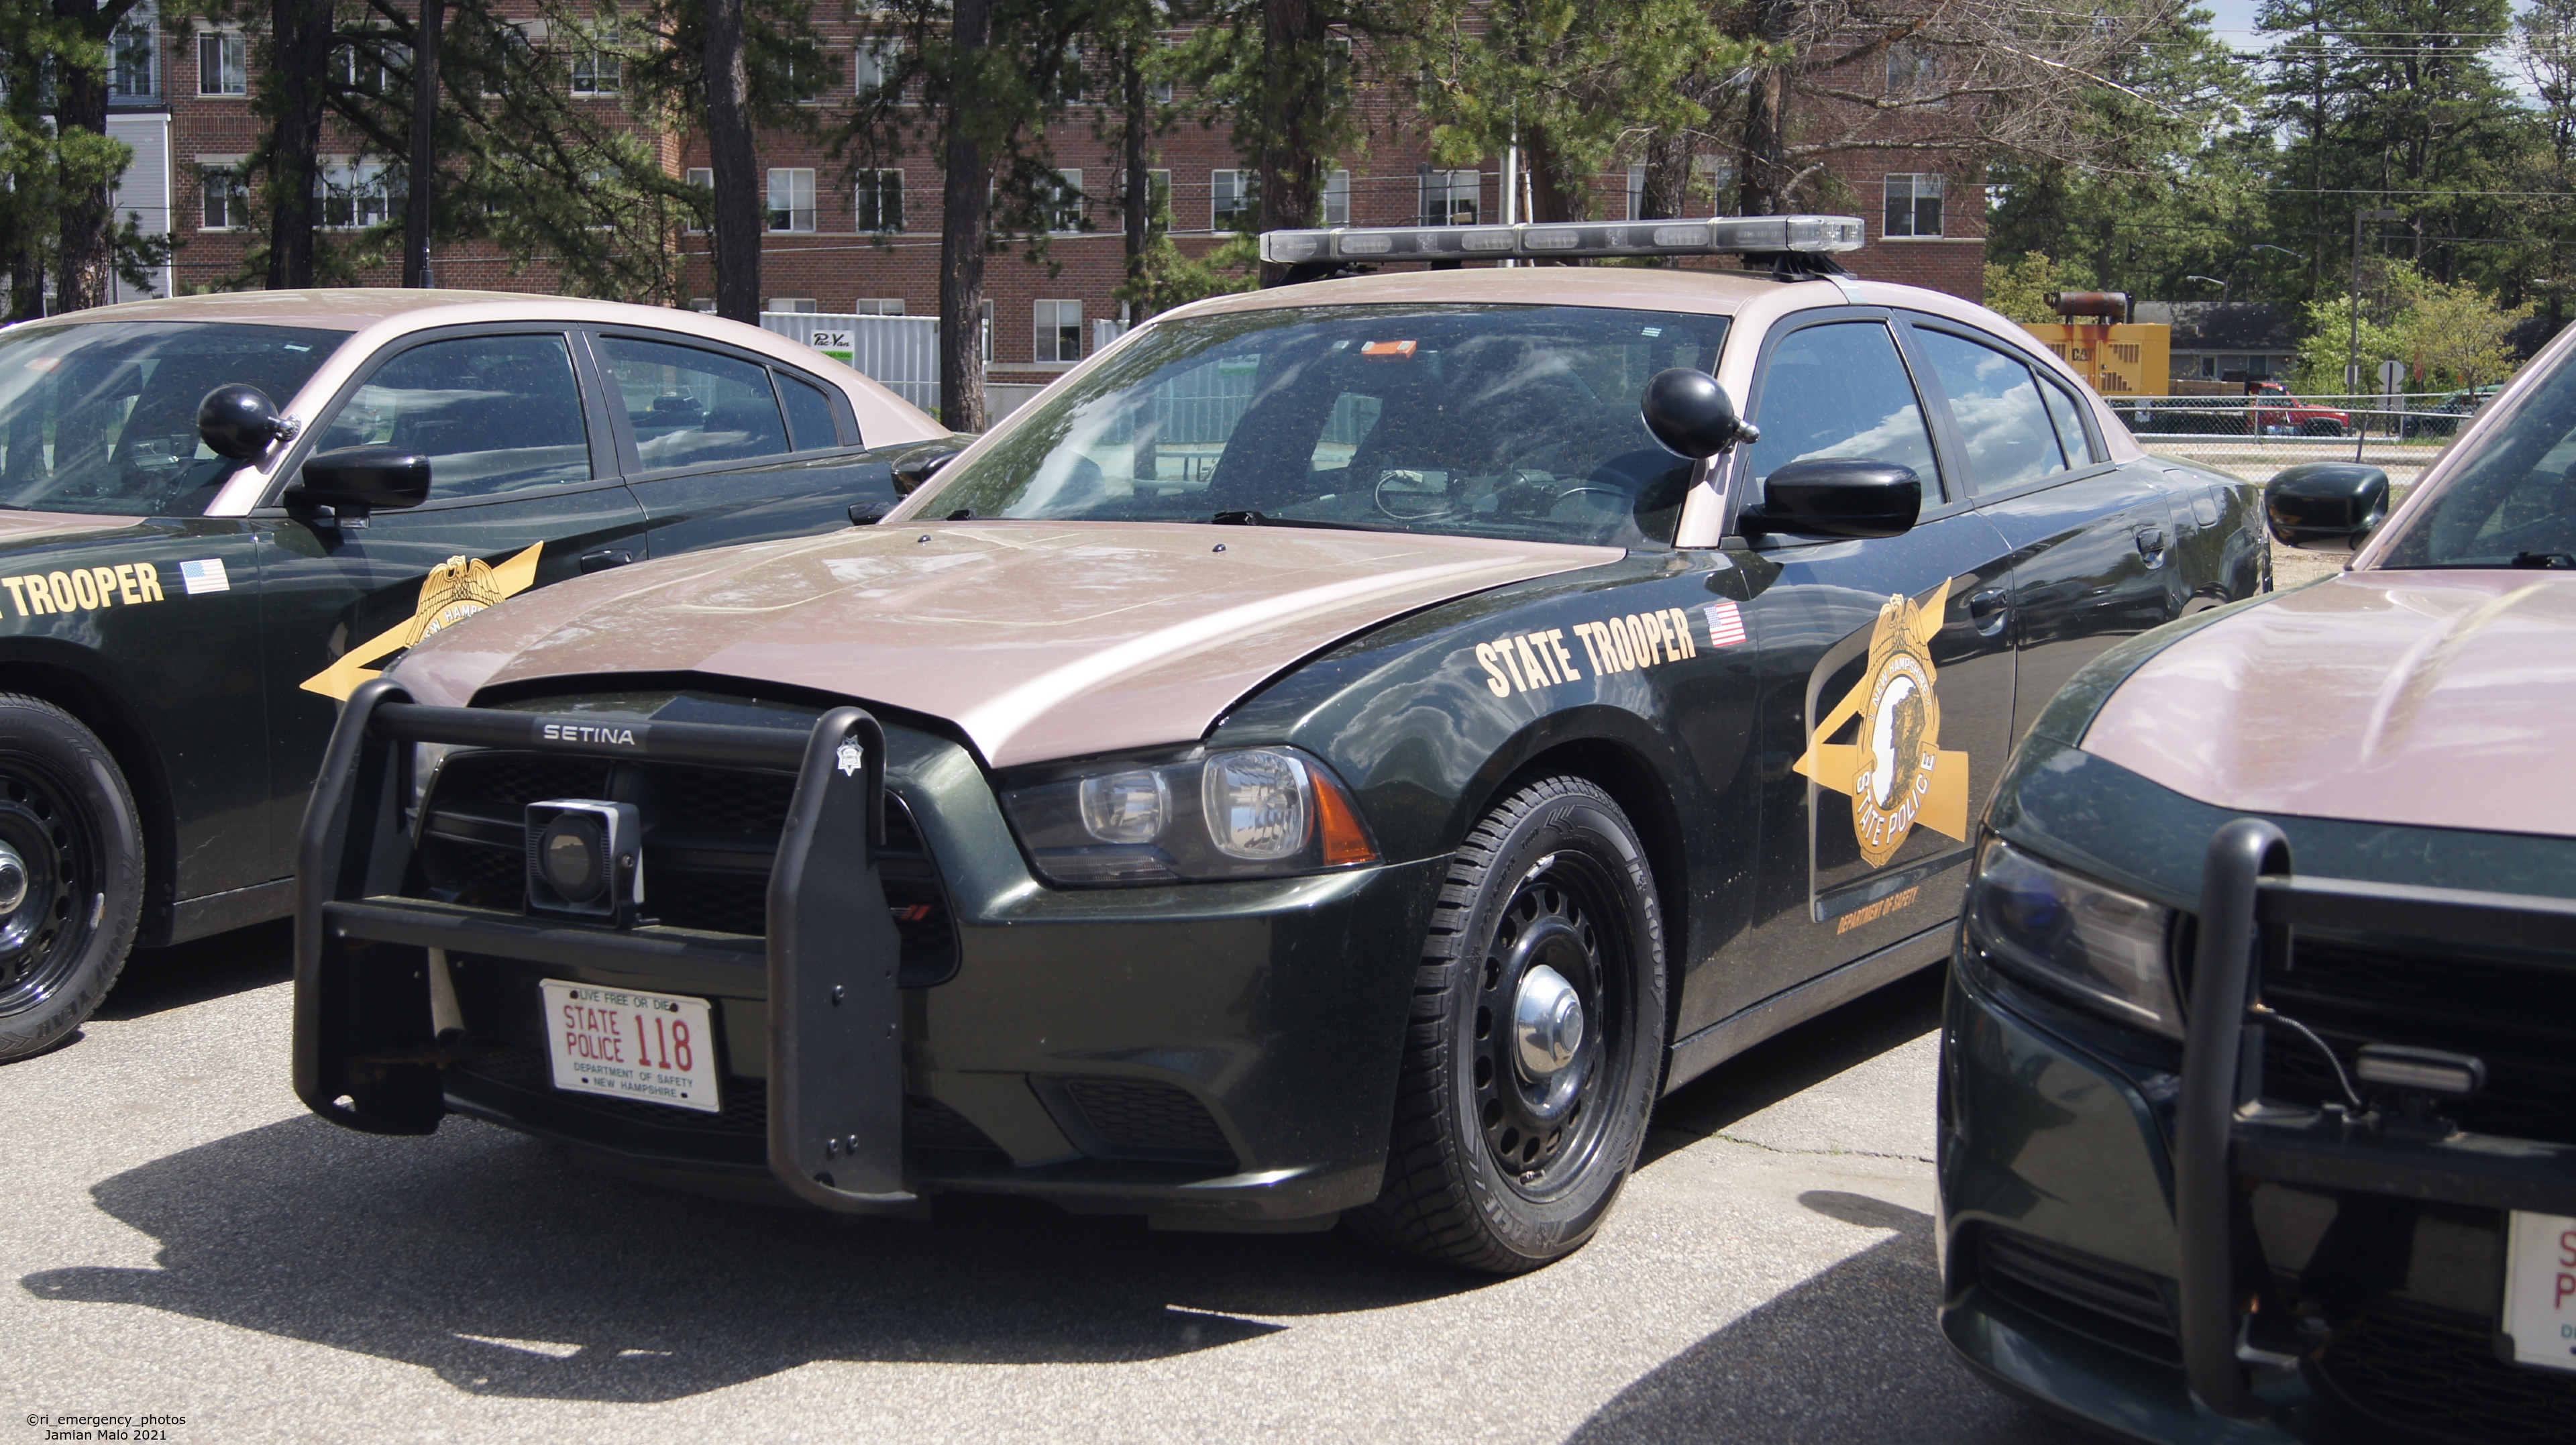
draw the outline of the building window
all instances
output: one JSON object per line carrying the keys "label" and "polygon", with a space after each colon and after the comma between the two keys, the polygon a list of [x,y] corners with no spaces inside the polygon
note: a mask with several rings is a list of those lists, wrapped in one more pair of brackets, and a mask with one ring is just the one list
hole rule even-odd
{"label": "building window", "polygon": [[1033,305],[1034,361],[1041,363],[1061,363],[1079,361],[1083,353],[1082,322],[1082,303],[1078,300],[1037,300]]}
{"label": "building window", "polygon": [[1329,227],[1346,226],[1350,224],[1350,172],[1338,168],[1328,173],[1323,190],[1322,203],[1322,225]]}
{"label": "building window", "polygon": [[109,44],[110,102],[146,102],[159,99],[156,14],[153,5],[139,5],[112,33]]}
{"label": "building window", "polygon": [[717,309],[714,297],[692,297],[690,307],[693,311],[704,314],[715,314]]}
{"label": "building window", "polygon": [[202,206],[201,211],[201,229],[222,230],[242,228],[251,224],[247,209],[247,198],[242,173],[233,166],[205,166],[200,169]]}
{"label": "building window", "polygon": [[1043,228],[1051,232],[1076,232],[1086,228],[1085,197],[1082,189],[1083,171],[1078,168],[1057,169],[1051,194],[1040,199],[1040,215]]}
{"label": "building window", "polygon": [[784,74],[786,94],[794,104],[819,104],[828,72],[835,67],[826,62],[818,63],[817,59],[803,58],[791,53],[786,60]]}
{"label": "building window", "polygon": [[1256,223],[1258,207],[1257,173],[1245,170],[1211,170],[1211,229],[1221,231],[1242,229]]}
{"label": "building window", "polygon": [[996,356],[996,341],[995,302],[988,297],[980,303],[979,329],[981,341],[980,349],[982,362],[988,367],[992,365]]}
{"label": "building window", "polygon": [[1626,218],[1632,221],[1645,219],[1644,213],[1647,166],[1643,164],[1631,164],[1627,169],[1627,205]]}
{"label": "building window", "polygon": [[[902,68],[903,52],[899,42],[889,40],[861,41],[853,54],[854,92],[862,98],[869,98],[885,88],[889,80],[897,76]],[[893,103],[900,97],[890,93],[880,98]]]}
{"label": "building window", "polygon": [[903,172],[899,169],[869,169],[856,172],[856,227],[862,231],[901,232],[905,227]]}
{"label": "building window", "polygon": [[1475,170],[1431,171],[1423,173],[1421,219],[1423,225],[1472,225],[1478,223],[1481,194],[1481,173]]}
{"label": "building window", "polygon": [[852,314],[866,316],[902,316],[906,314],[906,300],[899,298],[861,298],[853,302]]}
{"label": "building window", "polygon": [[197,39],[198,68],[198,93],[203,96],[247,94],[245,38],[241,31],[213,30],[200,33]]}
{"label": "building window", "polygon": [[771,297],[765,309],[769,312],[795,314],[815,314],[820,311],[816,300],[811,298]]}
{"label": "building window", "polygon": [[[685,181],[687,185],[712,192],[713,181],[711,168],[694,167],[685,169]],[[699,216],[693,212],[684,219],[683,226],[686,233],[703,234],[707,227],[699,223]],[[711,196],[707,204],[712,207]]]}
{"label": "building window", "polygon": [[1934,173],[1895,173],[1885,177],[1885,237],[1938,237],[1942,235],[1944,177]]}
{"label": "building window", "polygon": [[575,38],[571,69],[571,92],[576,95],[612,95],[620,90],[622,83],[622,56],[618,48],[619,32],[611,27],[589,36]]}
{"label": "building window", "polygon": [[1942,78],[1942,68],[1938,54],[1929,46],[1909,41],[1896,43],[1887,50],[1885,60],[1885,90],[1892,97],[1926,98],[1939,96]]}
{"label": "building window", "polygon": [[768,216],[767,229],[773,232],[813,232],[816,227],[815,192],[815,172],[811,169],[792,169],[772,168],[767,173]]}
{"label": "building window", "polygon": [[360,229],[385,223],[391,215],[392,178],[388,167],[375,163],[320,165],[316,178],[315,196],[320,214],[320,225],[327,229]]}

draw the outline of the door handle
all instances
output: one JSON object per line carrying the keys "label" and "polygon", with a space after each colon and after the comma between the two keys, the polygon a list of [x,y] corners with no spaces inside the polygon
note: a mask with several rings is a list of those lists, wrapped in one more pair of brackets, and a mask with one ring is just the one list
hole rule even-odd
{"label": "door handle", "polygon": [[1992,636],[2004,625],[2009,613],[2009,593],[2003,589],[1990,589],[1976,593],[1967,599],[1967,610],[1972,626],[1982,635]]}
{"label": "door handle", "polygon": [[630,564],[635,560],[632,552],[621,549],[602,549],[579,555],[577,562],[579,573],[586,575]]}

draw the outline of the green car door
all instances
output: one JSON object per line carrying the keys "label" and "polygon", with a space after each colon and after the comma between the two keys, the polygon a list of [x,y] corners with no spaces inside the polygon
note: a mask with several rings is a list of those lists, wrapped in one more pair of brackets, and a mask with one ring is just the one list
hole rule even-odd
{"label": "green car door", "polygon": [[430,498],[419,506],[358,519],[322,515],[295,502],[291,467],[281,492],[258,510],[264,687],[269,699],[271,780],[264,835],[282,876],[290,863],[294,831],[343,698],[418,640],[522,591],[640,555],[643,512],[620,478],[603,407],[565,328],[539,325],[425,333],[407,338],[365,370],[317,416],[305,457],[346,447],[385,444],[429,458]]}

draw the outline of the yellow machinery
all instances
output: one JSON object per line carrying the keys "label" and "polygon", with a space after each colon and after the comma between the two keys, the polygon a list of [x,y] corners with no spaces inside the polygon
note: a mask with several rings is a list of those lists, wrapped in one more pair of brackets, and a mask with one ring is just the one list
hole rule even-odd
{"label": "yellow machinery", "polygon": [[2168,325],[2129,323],[2131,308],[2128,293],[2060,292],[2048,295],[2052,308],[2068,319],[2059,323],[2025,324],[2025,328],[2087,380],[2105,398],[2169,395],[2171,330]]}

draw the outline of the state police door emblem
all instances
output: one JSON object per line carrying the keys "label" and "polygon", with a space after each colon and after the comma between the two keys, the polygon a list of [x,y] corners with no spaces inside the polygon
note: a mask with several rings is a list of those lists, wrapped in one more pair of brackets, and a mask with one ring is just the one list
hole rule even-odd
{"label": "state police door emblem", "polygon": [[[1941,626],[1951,584],[1946,581],[1921,600],[1888,596],[1875,623],[1864,676],[1811,731],[1809,747],[1793,767],[1818,785],[1851,796],[1854,832],[1864,861],[1873,869],[1889,862],[1918,824],[1962,841],[1966,840],[1969,755],[1941,748],[1937,674],[1928,645]],[[1859,725],[1853,742],[1825,742],[1853,722]]]}

